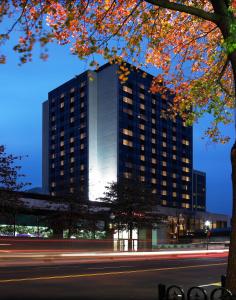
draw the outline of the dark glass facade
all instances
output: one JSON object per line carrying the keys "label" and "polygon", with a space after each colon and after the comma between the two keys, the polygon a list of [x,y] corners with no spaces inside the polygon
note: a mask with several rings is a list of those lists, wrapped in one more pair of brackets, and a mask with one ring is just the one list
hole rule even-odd
{"label": "dark glass facade", "polygon": [[193,170],[193,206],[194,210],[198,210],[205,211],[206,209],[206,173],[195,170]]}
{"label": "dark glass facade", "polygon": [[88,174],[87,169],[88,163],[87,116],[87,74],[85,73],[69,81],[48,93],[49,113],[49,192],[53,195],[62,195],[70,193],[87,193],[88,179]]}

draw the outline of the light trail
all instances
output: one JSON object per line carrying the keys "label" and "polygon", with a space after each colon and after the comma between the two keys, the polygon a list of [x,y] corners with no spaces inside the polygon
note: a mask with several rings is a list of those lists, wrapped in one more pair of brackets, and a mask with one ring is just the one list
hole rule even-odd
{"label": "light trail", "polygon": [[6,279],[0,280],[0,284],[12,283],[17,282],[37,281],[46,280],[56,280],[69,279],[85,277],[105,276],[122,275],[127,274],[131,274],[147,272],[169,271],[176,270],[184,269],[201,268],[205,268],[223,265],[225,265],[228,263],[216,263],[214,264],[193,265],[177,267],[175,267],[159,268],[149,269],[131,270],[127,271],[107,272],[101,273],[81,274],[65,275],[37,277],[20,278]]}

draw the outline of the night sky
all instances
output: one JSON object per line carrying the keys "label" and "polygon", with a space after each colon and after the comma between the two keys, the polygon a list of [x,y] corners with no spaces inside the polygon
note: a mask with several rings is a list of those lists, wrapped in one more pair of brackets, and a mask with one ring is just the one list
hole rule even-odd
{"label": "night sky", "polygon": [[[40,52],[36,49],[34,52],[33,61],[22,66],[18,66],[19,61],[17,56],[11,49],[11,44],[8,44],[8,48],[4,48],[7,53],[7,63],[0,66],[0,143],[6,146],[8,153],[12,153],[18,155],[29,155],[20,162],[23,167],[22,172],[27,175],[26,180],[32,183],[31,188],[41,186],[41,161],[42,157],[41,153],[42,137],[41,133],[42,123],[42,102],[47,100],[47,93],[54,88],[89,68],[87,61],[81,61],[76,57],[69,53],[68,47],[53,45],[49,46],[49,58],[47,62],[43,62],[38,57]],[[233,125],[229,125],[223,129],[227,134],[231,136],[231,141],[225,145],[210,144],[207,140],[203,140],[204,130],[208,125],[208,117],[206,117],[194,126],[194,168],[207,173],[207,210],[211,212],[224,213],[231,214],[231,199],[232,195],[231,188],[230,149],[234,139],[234,129]]]}

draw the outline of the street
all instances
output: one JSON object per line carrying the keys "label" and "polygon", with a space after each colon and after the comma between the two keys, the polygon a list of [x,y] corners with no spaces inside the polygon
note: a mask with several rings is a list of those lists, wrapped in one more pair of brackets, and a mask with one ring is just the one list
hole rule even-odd
{"label": "street", "polygon": [[0,289],[1,299],[92,299],[139,299],[146,300],[157,299],[157,287],[160,282],[167,285],[176,284],[186,288],[193,286],[205,286],[208,290],[216,287],[220,280],[220,276],[225,273],[227,262],[227,254],[208,254],[210,255],[180,256],[171,256],[157,257],[153,256],[147,257],[124,257],[119,259],[110,257],[106,259],[96,258],[83,260],[79,257],[75,257],[71,260],[48,260],[46,259],[34,260],[33,265],[17,265],[18,260],[12,265],[1,264],[0,273]]}

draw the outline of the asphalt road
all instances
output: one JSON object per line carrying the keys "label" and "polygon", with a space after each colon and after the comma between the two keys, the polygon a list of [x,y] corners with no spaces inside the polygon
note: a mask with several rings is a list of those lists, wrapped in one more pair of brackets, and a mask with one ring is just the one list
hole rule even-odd
{"label": "asphalt road", "polygon": [[157,287],[159,283],[170,285],[175,284],[180,285],[186,289],[192,286],[200,286],[204,285],[209,290],[214,288],[215,284],[220,281],[220,276],[225,273],[227,262],[227,258],[223,256],[215,256],[207,255],[195,257],[171,257],[134,259],[130,260],[128,257],[120,260],[110,259],[110,261],[96,260],[81,263],[79,259],[64,263],[53,262],[47,263],[47,261],[34,266],[16,266],[0,267],[0,299],[25,299],[29,300],[44,299],[72,300],[106,299],[112,300],[129,299],[152,300],[157,299]]}

